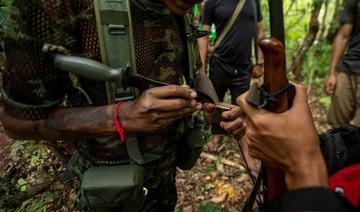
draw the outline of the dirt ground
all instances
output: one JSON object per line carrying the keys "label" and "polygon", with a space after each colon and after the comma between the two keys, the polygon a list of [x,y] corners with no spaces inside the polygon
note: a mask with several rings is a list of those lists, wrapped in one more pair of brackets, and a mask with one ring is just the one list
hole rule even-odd
{"label": "dirt ground", "polygon": [[[193,169],[189,171],[178,170],[177,180],[178,194],[178,203],[176,211],[192,212],[193,211],[240,211],[245,200],[252,188],[252,184],[249,177],[244,168],[243,161],[236,141],[228,137],[224,137],[222,144],[217,153],[204,152]],[[0,193],[4,190],[10,194],[19,188],[19,183],[18,179],[22,177],[29,181],[35,178],[34,182],[39,182],[40,176],[45,179],[41,182],[45,184],[43,188],[35,192],[36,196],[41,195],[48,191],[57,191],[58,196],[47,203],[46,208],[50,211],[69,211],[74,210],[72,206],[74,202],[74,188],[71,186],[65,186],[58,183],[57,176],[63,170],[65,163],[60,160],[48,150],[50,154],[44,160],[44,164],[51,163],[51,169],[55,169],[50,176],[44,176],[38,174],[42,169],[48,169],[46,165],[41,165],[41,168],[37,167],[28,166],[30,160],[19,161],[15,158],[10,156],[11,151],[15,148],[11,146],[16,143],[7,137],[0,126]],[[325,123],[325,108],[317,103],[316,98],[310,95],[309,101],[316,125],[320,132],[324,132],[329,128]],[[20,208],[21,203],[17,202],[17,207],[13,208],[4,208],[6,204],[0,199],[0,211],[28,211]],[[22,172],[20,174],[11,172]]]}

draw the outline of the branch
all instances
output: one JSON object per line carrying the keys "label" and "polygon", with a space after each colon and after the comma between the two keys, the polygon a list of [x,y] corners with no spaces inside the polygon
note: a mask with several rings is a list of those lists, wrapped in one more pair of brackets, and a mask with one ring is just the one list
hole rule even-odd
{"label": "branch", "polygon": [[212,161],[218,161],[223,164],[226,165],[239,169],[241,171],[246,171],[244,164],[240,164],[230,160],[226,159],[221,159],[218,157],[211,154],[209,154],[204,152],[202,153],[201,153],[200,157],[203,158],[208,159]]}
{"label": "branch", "polygon": [[45,191],[49,190],[52,183],[50,180],[43,183],[35,185],[31,187],[28,187],[27,191],[15,194],[16,195],[10,195],[3,198],[2,201],[8,206],[15,208],[15,207],[19,207],[22,203],[22,202],[35,196]]}

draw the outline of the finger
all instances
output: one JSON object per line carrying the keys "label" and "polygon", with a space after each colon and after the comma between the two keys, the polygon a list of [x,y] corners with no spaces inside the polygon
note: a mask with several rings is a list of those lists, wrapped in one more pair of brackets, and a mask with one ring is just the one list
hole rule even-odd
{"label": "finger", "polygon": [[195,108],[199,111],[202,107],[202,105],[194,100],[184,99],[176,98],[178,99],[163,99],[152,102],[154,103],[150,106],[152,107],[151,110],[162,111],[174,111],[181,110],[187,108]]}
{"label": "finger", "polygon": [[245,99],[248,94],[248,92],[246,92],[240,96],[236,99],[236,103],[240,106],[241,110],[247,115],[250,121],[252,121],[254,117],[260,114],[261,113],[263,112],[259,112],[264,110],[258,109],[250,105]]}
{"label": "finger", "polygon": [[294,111],[304,111],[305,108],[308,108],[307,97],[307,95],[306,90],[304,86],[299,84],[295,84],[296,94],[295,96],[292,104],[292,108],[290,108],[289,112]]}
{"label": "finger", "polygon": [[329,83],[327,84],[326,85],[326,92],[329,96],[330,95],[333,93],[333,85]]}
{"label": "finger", "polygon": [[230,133],[230,134],[234,136],[235,138],[240,139],[245,135],[245,128],[241,127],[241,128],[235,130]]}
{"label": "finger", "polygon": [[203,110],[208,113],[212,113],[215,107],[215,104],[209,103],[204,103],[203,106]]}
{"label": "finger", "polygon": [[188,99],[193,99],[197,97],[197,93],[193,90],[185,87],[183,87],[176,85],[170,85],[166,86],[156,87],[144,91],[144,94],[145,96],[150,95],[160,98],[173,97],[173,98],[178,97]]}
{"label": "finger", "polygon": [[227,122],[223,122],[225,121],[220,122],[220,124],[224,129],[226,131],[231,133],[231,135],[234,130],[244,127],[243,126],[243,120],[239,118],[240,119],[233,120],[235,121]]}
{"label": "finger", "polygon": [[163,112],[159,113],[157,118],[158,122],[161,121],[168,121],[173,119],[177,119],[189,116],[196,111],[197,111],[196,108],[188,108],[184,109],[176,111],[171,111]]}
{"label": "finger", "polygon": [[223,112],[222,114],[222,118],[229,120],[234,120],[241,116],[242,112],[241,108],[239,106],[235,106],[231,108],[231,110]]}

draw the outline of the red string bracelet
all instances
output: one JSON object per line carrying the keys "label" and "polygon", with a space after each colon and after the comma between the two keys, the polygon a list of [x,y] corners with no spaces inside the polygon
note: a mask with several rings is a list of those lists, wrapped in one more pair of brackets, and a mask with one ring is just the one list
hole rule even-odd
{"label": "red string bracelet", "polygon": [[115,125],[118,133],[119,133],[121,141],[124,143],[125,143],[125,132],[119,120],[118,112],[120,105],[124,102],[120,100],[116,105],[115,107],[114,120]]}

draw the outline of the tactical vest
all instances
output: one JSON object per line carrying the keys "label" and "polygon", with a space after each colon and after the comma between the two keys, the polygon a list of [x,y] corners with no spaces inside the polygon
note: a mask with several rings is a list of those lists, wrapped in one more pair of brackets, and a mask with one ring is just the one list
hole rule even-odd
{"label": "tactical vest", "polygon": [[[136,68],[134,38],[132,16],[130,8],[130,0],[94,0],[94,5],[102,59],[102,62],[110,67],[115,69],[122,68],[124,69],[129,68],[133,74],[137,72]],[[188,68],[187,72],[183,73],[187,80],[191,82],[197,69],[195,51],[196,39],[191,39],[192,35],[191,25],[192,21],[192,15],[186,14],[183,21],[185,31],[187,47],[187,52]],[[138,90],[111,82],[107,82],[107,94],[109,104],[113,104],[121,100],[129,100],[133,99],[139,94]],[[137,163],[142,164],[145,162],[139,150],[136,134],[127,134],[126,136],[128,153],[131,159]],[[154,4],[145,0],[134,0],[133,3],[144,10],[152,10],[159,13],[163,12],[161,8],[157,8]]]}

